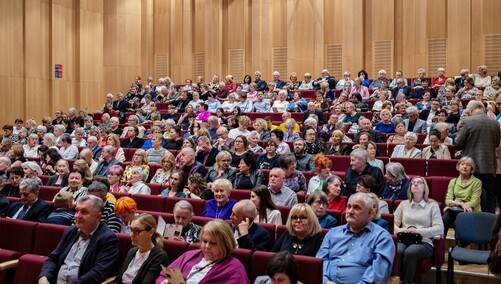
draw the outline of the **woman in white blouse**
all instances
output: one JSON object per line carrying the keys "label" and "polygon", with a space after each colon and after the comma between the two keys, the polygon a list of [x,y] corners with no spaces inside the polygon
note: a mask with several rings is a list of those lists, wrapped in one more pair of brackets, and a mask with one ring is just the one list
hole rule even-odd
{"label": "woman in white blouse", "polygon": [[272,112],[278,112],[282,113],[285,112],[289,104],[286,100],[287,91],[283,90],[280,90],[276,99],[272,106]]}
{"label": "woman in white blouse", "polygon": [[131,240],[133,246],[129,251],[119,272],[113,283],[154,283],[161,270],[161,265],[166,266],[170,263],[167,255],[163,248],[163,238],[162,234],[156,231],[157,223],[154,217],[148,214],[140,214],[132,221],[129,227]]}
{"label": "woman in white blouse", "polygon": [[254,220],[254,222],[263,223],[273,224],[278,225],[282,225],[281,213],[271,199],[271,195],[268,189],[265,185],[258,185],[252,189],[250,196],[250,200],[254,203],[257,209],[258,214]]}
{"label": "woman in white blouse", "polygon": [[147,176],[145,172],[139,167],[133,167],[132,170],[131,176],[128,183],[122,188],[123,192],[125,192],[131,194],[147,194],[147,195],[151,194],[151,190],[144,182],[147,178]]}

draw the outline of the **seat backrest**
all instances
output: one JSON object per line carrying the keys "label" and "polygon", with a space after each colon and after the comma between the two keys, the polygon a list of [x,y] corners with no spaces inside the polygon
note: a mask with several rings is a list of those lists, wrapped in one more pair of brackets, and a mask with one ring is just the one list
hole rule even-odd
{"label": "seat backrest", "polygon": [[244,266],[248,275],[249,275],[251,271],[251,267],[253,251],[251,250],[239,248],[236,248],[231,254],[231,255],[239,260]]}
{"label": "seat backrest", "polygon": [[268,249],[270,249],[274,246],[276,239],[275,240],[276,234],[276,226],[275,224],[261,223],[256,223],[258,224],[262,227],[267,230],[270,235],[270,239],[268,243]]}
{"label": "seat backrest", "polygon": [[458,160],[453,159],[449,160],[445,159],[429,159],[427,162],[427,175],[430,176],[437,176],[456,177],[460,174],[459,173],[456,169],[456,165],[458,161]]}
{"label": "seat backrest", "polygon": [[343,212],[339,210],[327,210],[326,212],[332,216],[336,219],[336,223],[335,226],[339,226],[342,225],[342,218]]}
{"label": "seat backrest", "polygon": [[492,237],[492,232],[491,230],[496,220],[496,215],[491,213],[481,212],[464,212],[458,214],[456,218],[455,225],[455,236],[456,240],[479,244],[489,243]]}
{"label": "seat backrest", "polygon": [[246,199],[250,199],[250,196],[251,190],[237,189],[233,189],[235,190],[232,190],[229,198],[232,199],[239,201],[239,200]]}
{"label": "seat backrest", "polygon": [[34,243],[33,253],[35,254],[47,256],[56,248],[62,236],[65,229],[68,228],[67,226],[51,224],[40,223],[36,228]]}
{"label": "seat backrest", "polygon": [[429,197],[433,199],[438,202],[445,203],[445,199],[450,181],[451,181],[452,177],[435,177],[435,176],[431,178],[431,183]]}
{"label": "seat backrest", "polygon": [[206,200],[200,199],[185,199],[181,198],[169,197],[170,198],[166,198],[165,208],[165,212],[169,213],[173,213],[173,210],[176,203],[181,200],[185,200],[189,202],[192,206],[193,208],[193,212],[195,216],[202,216],[202,213],[205,207]]}
{"label": "seat backrest", "polygon": [[30,253],[33,251],[34,240],[36,227],[39,224],[35,222],[13,219],[2,218],[0,221],[0,248],[5,249],[11,250],[19,252],[23,254]]}
{"label": "seat backrest", "polygon": [[[300,281],[305,284],[311,284],[322,283],[323,269],[323,260],[320,258],[298,255],[294,255],[297,264],[299,276]],[[250,276],[250,280],[251,284],[258,276],[266,275],[266,270],[268,263],[274,254],[275,253],[269,252],[255,251],[252,256],[252,264]]]}
{"label": "seat backrest", "polygon": [[289,211],[290,213],[291,207],[289,206],[277,206],[278,209],[281,213],[282,220],[282,224],[286,224],[289,216]]}
{"label": "seat backrest", "polygon": [[126,257],[128,252],[132,246],[130,235],[128,235],[120,233],[116,233],[119,243],[119,253],[118,266],[121,266],[124,261]]}
{"label": "seat backrest", "polygon": [[186,251],[187,251],[188,247],[188,243],[181,241],[170,240],[164,239],[163,243],[164,247],[163,248],[164,250],[167,254],[169,258],[169,262],[171,263],[174,261]]}
{"label": "seat backrest", "polygon": [[39,195],[38,197],[46,201],[51,201],[53,200],[55,195],[60,191],[62,187],[54,186],[40,186]]}
{"label": "seat backrest", "polygon": [[42,267],[44,263],[48,256],[43,256],[31,254],[24,254],[19,260],[19,262],[16,267],[16,272],[13,284],[39,283],[38,282],[38,277],[40,273]]}
{"label": "seat backrest", "polygon": [[165,212],[165,201],[166,197],[142,194],[133,194],[132,197],[135,201],[137,204],[139,210],[156,211],[161,212]]}
{"label": "seat backrest", "polygon": [[392,214],[381,214],[381,218],[387,221],[388,223],[389,233],[392,234],[394,233],[394,215]]}
{"label": "seat backrest", "polygon": [[162,188],[163,186],[159,184],[146,183],[147,186],[150,187],[151,191],[151,195],[156,196],[158,196],[161,192],[163,188]]}
{"label": "seat backrest", "polygon": [[425,177],[426,173],[426,159],[416,158],[391,158],[390,161],[393,162],[397,162],[401,163],[405,170],[405,172],[409,175],[413,175]]}

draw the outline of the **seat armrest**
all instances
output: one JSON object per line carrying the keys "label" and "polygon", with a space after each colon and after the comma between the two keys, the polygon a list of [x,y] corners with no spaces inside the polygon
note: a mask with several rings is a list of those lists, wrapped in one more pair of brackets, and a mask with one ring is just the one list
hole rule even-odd
{"label": "seat armrest", "polygon": [[19,259],[14,259],[16,260],[5,261],[7,262],[0,263],[0,271],[4,271],[9,269],[17,267],[17,265],[19,261]]}
{"label": "seat armrest", "polygon": [[441,236],[438,238],[433,237],[434,254],[433,258],[434,266],[438,268],[442,266],[445,261],[445,239]]}
{"label": "seat armrest", "polygon": [[116,276],[113,276],[106,279],[106,280],[101,283],[103,284],[109,284],[113,283],[114,279],[115,281]]}

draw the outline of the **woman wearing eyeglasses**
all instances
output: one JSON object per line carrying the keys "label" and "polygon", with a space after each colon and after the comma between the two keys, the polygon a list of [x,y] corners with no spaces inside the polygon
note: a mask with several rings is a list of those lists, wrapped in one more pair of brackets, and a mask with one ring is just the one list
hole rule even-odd
{"label": "woman wearing eyeglasses", "polygon": [[286,225],[287,229],[280,237],[272,250],[273,252],[288,251],[294,254],[309,256],[315,256],[320,247],[324,237],[318,219],[313,210],[308,204],[302,203],[293,206],[289,214]]}
{"label": "woman wearing eyeglasses", "polygon": [[417,233],[422,235],[422,242],[418,244],[405,245],[399,241],[398,245],[399,265],[398,263],[399,274],[404,284],[413,282],[417,261],[424,258],[430,258],[433,254],[433,237],[442,235],[444,228],[438,203],[433,200],[428,198],[429,194],[429,188],[424,177],[416,177],[411,180],[410,185],[407,191],[407,199],[400,203],[394,213],[394,230],[395,234],[400,232],[409,233]]}
{"label": "woman wearing eyeglasses", "polygon": [[230,166],[232,158],[230,152],[226,151],[222,151],[217,154],[216,158],[216,162],[214,166],[210,167],[205,178],[206,178],[207,183],[211,183],[216,180],[222,178],[230,180],[233,184],[235,177],[236,172],[235,168]]}
{"label": "woman wearing eyeglasses", "polygon": [[161,270],[161,265],[166,266],[170,263],[167,255],[163,249],[163,237],[156,229],[157,223],[154,217],[148,214],[140,214],[130,223],[130,235],[132,244],[134,247],[130,249],[118,274],[113,283],[154,283],[156,278]]}
{"label": "woman wearing eyeglasses", "polygon": [[335,226],[337,220],[332,216],[326,212],[328,205],[328,197],[324,192],[320,191],[315,191],[308,197],[307,204],[311,206],[314,212],[318,219],[321,228],[325,229],[329,229]]}
{"label": "woman wearing eyeglasses", "polygon": [[[230,254],[236,249],[236,242],[232,232],[227,223],[222,220],[212,220],[205,225],[201,230],[200,237],[200,249],[190,250],[186,252],[169,265],[170,268],[179,268],[186,283],[190,284],[194,283],[207,284],[217,283],[234,284],[248,284],[249,280],[247,276],[245,268],[241,262]],[[162,270],[155,283],[158,284],[166,284],[170,283]]]}

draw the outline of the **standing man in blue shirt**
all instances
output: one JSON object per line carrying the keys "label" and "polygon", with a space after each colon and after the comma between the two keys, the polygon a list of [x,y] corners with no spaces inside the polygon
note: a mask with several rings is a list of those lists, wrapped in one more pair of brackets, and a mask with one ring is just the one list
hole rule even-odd
{"label": "standing man in blue shirt", "polygon": [[372,218],[374,213],[374,205],[370,195],[359,192],[354,194],[349,198],[347,206],[346,215],[347,224],[342,226],[336,227],[329,230],[316,256],[323,259],[323,284],[342,283],[385,283],[390,276],[392,268],[395,252],[395,246],[391,236],[388,232],[378,225],[372,222]]}

